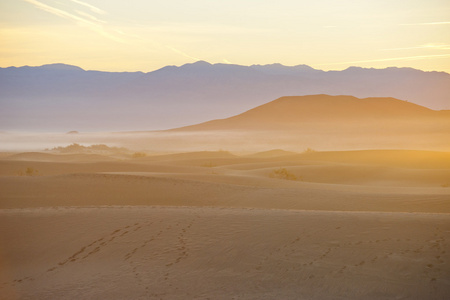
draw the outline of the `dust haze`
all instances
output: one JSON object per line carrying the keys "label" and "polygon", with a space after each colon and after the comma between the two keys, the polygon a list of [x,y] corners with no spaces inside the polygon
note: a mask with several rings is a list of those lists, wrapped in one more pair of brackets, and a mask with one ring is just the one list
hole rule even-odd
{"label": "dust haze", "polygon": [[431,110],[393,99],[359,101],[351,97],[338,98],[347,105],[341,112],[336,108],[325,110],[318,103],[334,101],[332,96],[321,95],[303,98],[283,98],[230,118],[164,131],[118,132],[77,132],[44,133],[4,132],[0,134],[0,280],[0,293],[6,299],[231,299],[335,299],[447,299],[450,294],[450,153],[448,112]]}

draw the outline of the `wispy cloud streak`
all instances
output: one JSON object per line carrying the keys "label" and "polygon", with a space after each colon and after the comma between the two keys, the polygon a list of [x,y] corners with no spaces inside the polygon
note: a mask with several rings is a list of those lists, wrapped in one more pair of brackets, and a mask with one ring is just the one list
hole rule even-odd
{"label": "wispy cloud streak", "polygon": [[106,23],[106,21],[100,19],[88,13],[82,11],[76,10],[74,11],[79,15],[89,19],[94,22],[101,23]]}
{"label": "wispy cloud streak", "polygon": [[173,47],[166,45],[165,46],[166,48],[185,57],[190,58],[188,59],[197,60],[195,61],[202,60],[196,57],[192,57],[194,56],[189,55],[182,51]]}
{"label": "wispy cloud streak", "polygon": [[87,3],[77,0],[69,0],[80,5],[84,6],[88,8],[92,11],[98,14],[106,14],[106,12],[100,9],[99,8]]}
{"label": "wispy cloud streak", "polygon": [[75,22],[77,25],[82,26],[103,36],[114,41],[123,43],[127,42],[119,36],[130,38],[138,39],[154,45],[154,46],[167,49],[177,54],[192,60],[202,60],[198,58],[188,54],[183,51],[171,46],[162,44],[156,41],[149,41],[148,39],[144,39],[136,35],[129,35],[119,30],[112,29],[108,30],[104,26],[108,24],[98,15],[105,15],[106,12],[94,6],[79,0],[66,0],[87,8],[96,15],[93,15],[79,9],[75,9],[71,12],[49,5],[37,0],[22,0],[31,4],[37,8],[62,18]]}
{"label": "wispy cloud streak", "polygon": [[403,50],[418,49],[422,49],[441,50],[450,50],[450,45],[434,44],[428,44],[424,45],[410,47],[406,47],[392,48],[380,49],[383,51]]}
{"label": "wispy cloud streak", "polygon": [[411,23],[401,24],[399,25],[406,26],[416,26],[427,25],[425,26],[430,25],[450,25],[450,21],[443,21],[441,22],[435,22],[419,23]]}
{"label": "wispy cloud streak", "polygon": [[401,57],[391,58],[377,59],[367,60],[351,61],[335,63],[321,64],[319,65],[336,65],[353,64],[362,63],[379,62],[398,61],[415,60],[419,60],[437,58],[450,57],[450,52],[449,54],[445,54],[427,55],[413,56]]}
{"label": "wispy cloud streak", "polygon": [[97,18],[93,16],[89,16],[87,20],[86,17],[87,13],[84,13],[85,16],[73,14],[64,10],[57,8],[35,0],[23,0],[29,3],[40,9],[52,14],[60,17],[74,22],[79,25],[84,26],[93,31],[105,37],[118,42],[124,42],[123,40],[106,31],[100,23],[102,22]]}

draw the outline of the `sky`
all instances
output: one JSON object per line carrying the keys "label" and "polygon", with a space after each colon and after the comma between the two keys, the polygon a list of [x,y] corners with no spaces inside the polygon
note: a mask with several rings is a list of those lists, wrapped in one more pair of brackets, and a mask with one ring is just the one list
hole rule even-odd
{"label": "sky", "polygon": [[380,68],[391,67],[411,67],[428,71],[444,71],[450,73],[450,0],[276,0],[117,0],[0,0],[0,67],[62,63],[76,65],[88,70],[117,71],[152,71],[167,65],[178,65],[203,60],[213,63],[229,63],[243,65],[279,63],[290,66],[304,64],[323,70],[341,70],[353,66]]}

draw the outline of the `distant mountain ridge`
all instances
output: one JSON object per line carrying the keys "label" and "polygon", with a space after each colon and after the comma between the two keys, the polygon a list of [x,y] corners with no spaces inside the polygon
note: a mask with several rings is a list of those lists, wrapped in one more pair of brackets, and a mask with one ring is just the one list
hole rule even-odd
{"label": "distant mountain ridge", "polygon": [[351,95],[359,98],[374,97],[393,97],[433,109],[450,109],[450,74],[443,72],[426,72],[409,68],[368,69],[352,67],[342,71],[322,71],[303,65],[290,67],[279,64],[245,66],[226,64],[213,64],[200,61],[182,66],[167,66],[152,72],[114,72],[86,71],[79,67],[62,64],[53,64],[36,67],[18,67],[0,68],[0,130],[79,131],[157,130],[184,126],[235,115],[283,96],[296,96],[316,94]]}

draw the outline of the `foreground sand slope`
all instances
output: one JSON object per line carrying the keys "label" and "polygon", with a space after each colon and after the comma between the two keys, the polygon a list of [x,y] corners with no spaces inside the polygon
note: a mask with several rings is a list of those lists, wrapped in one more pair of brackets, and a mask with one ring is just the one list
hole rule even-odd
{"label": "foreground sand slope", "polygon": [[204,208],[115,207],[111,208],[73,208],[5,210],[0,212],[2,253],[2,267],[0,287],[4,299],[144,299],[394,299],[446,299],[450,294],[450,225],[448,215],[390,213],[330,212]]}

